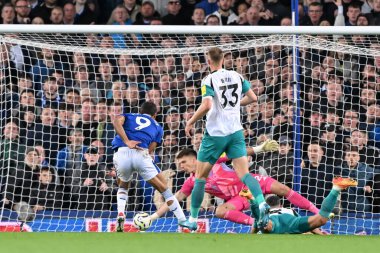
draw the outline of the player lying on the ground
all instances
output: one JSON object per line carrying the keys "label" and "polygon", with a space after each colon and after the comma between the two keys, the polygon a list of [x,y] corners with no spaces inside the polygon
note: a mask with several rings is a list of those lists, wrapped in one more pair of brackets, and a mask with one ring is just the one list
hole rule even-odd
{"label": "player lying on the ground", "polygon": [[[283,214],[289,214],[298,217],[299,215],[294,209],[290,208],[286,208],[282,207],[281,202],[281,198],[277,195],[273,195],[275,194],[268,196],[266,199],[267,204],[270,206],[269,215],[269,216]],[[321,231],[319,228],[317,228],[313,230],[312,229],[311,233],[322,235],[325,235],[326,233]]]}
{"label": "player lying on the ground", "polygon": [[112,148],[116,151],[113,158],[118,178],[117,207],[118,211],[117,222],[117,232],[123,232],[124,228],[125,216],[124,212],[128,197],[128,192],[129,182],[132,178],[132,174],[136,172],[146,181],[162,194],[168,207],[175,215],[179,221],[179,225],[184,226],[183,223],[187,221],[182,209],[172,192],[168,187],[166,182],[160,170],[154,162],[149,154],[153,154],[158,143],[161,143],[163,132],[162,128],[155,120],[157,113],[157,109],[155,104],[151,102],[146,102],[141,105],[140,114],[133,114],[129,113],[118,116],[113,123],[117,135],[115,137],[112,143]]}
{"label": "player lying on the ground", "polygon": [[[312,231],[313,229],[318,228],[326,224],[329,219],[329,215],[333,210],[341,191],[346,189],[351,186],[357,186],[357,182],[349,178],[342,178],[341,177],[333,179],[333,187],[327,197],[323,200],[321,209],[317,215],[299,217],[286,213],[280,213],[271,216],[269,212],[264,218],[262,223],[266,226],[261,227],[255,224],[253,229],[253,233],[257,232],[281,234],[298,234]],[[255,207],[257,204],[248,189],[245,189],[239,193],[247,199],[248,199],[251,204],[252,214],[256,220],[259,216],[259,213]]]}
{"label": "player lying on the ground", "polygon": [[[225,200],[225,203],[217,207],[216,212],[216,216],[220,218],[247,225],[252,225],[254,219],[242,211],[249,210],[249,202],[238,194],[243,189],[248,189],[240,180],[233,169],[228,166],[224,163],[215,163],[209,176],[206,181],[205,192]],[[252,174],[260,184],[261,189],[264,194],[275,194],[283,196],[296,206],[310,211],[317,214],[319,210],[308,200],[292,190],[288,187],[269,177],[256,174]],[[177,199],[181,201],[185,199],[191,194],[195,180],[194,173],[196,169],[196,152],[191,149],[183,149],[177,156],[177,161],[181,169],[188,173],[192,174],[185,182],[180,190],[176,194]],[[278,149],[278,144],[274,141],[266,141],[263,145],[253,148],[247,148],[248,154],[252,154],[254,148],[257,153],[264,151],[273,151]],[[164,205],[150,217],[153,221],[165,214],[168,210],[168,206]]]}

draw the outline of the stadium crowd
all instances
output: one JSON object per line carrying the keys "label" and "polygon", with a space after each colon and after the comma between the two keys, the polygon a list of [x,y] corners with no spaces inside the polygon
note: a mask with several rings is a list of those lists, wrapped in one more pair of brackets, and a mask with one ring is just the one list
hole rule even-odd
{"label": "stadium crowd", "polygon": [[[24,202],[36,211],[51,209],[115,210],[116,174],[113,164],[112,140],[115,134],[112,122],[116,115],[123,113],[137,113],[143,101],[153,101],[160,110],[156,120],[164,126],[164,136],[155,158],[157,165],[163,170],[175,192],[179,190],[188,175],[177,168],[175,156],[180,149],[190,147],[197,151],[203,135],[202,124],[193,130],[193,138],[186,138],[183,128],[201,102],[200,89],[202,78],[209,73],[204,54],[140,55],[127,55],[74,52],[70,53],[3,42],[0,46],[1,112],[0,168],[1,172],[0,206],[15,210]],[[340,206],[342,211],[380,213],[380,58],[306,48],[300,49],[300,127],[296,130],[294,122],[292,48],[274,45],[268,47],[257,47],[247,50],[234,50],[225,54],[224,68],[235,70],[248,80],[260,101],[245,108],[243,122],[247,145],[255,147],[269,138],[278,141],[280,145],[279,151],[251,156],[251,171],[270,176],[292,188],[293,182],[294,147],[295,130],[300,133],[302,163],[301,194],[319,207],[331,188],[333,176],[350,176],[359,182],[358,187],[352,187],[342,197]],[[123,25],[291,25],[290,1],[282,0],[182,0],[157,1],[117,0],[102,1],[92,0],[63,1],[59,0],[8,0],[1,3],[1,24],[98,24]],[[380,0],[305,0],[299,4],[300,25],[326,25],[363,26],[380,24]],[[198,46],[204,43],[223,44],[243,40],[237,36],[224,35],[205,42],[201,36],[175,37],[155,35],[91,34],[79,36],[83,47],[118,48],[160,47],[164,48]],[[138,178],[134,178],[129,194],[128,210],[153,210],[161,203],[150,186]],[[339,37],[325,36],[321,38],[343,44],[376,50],[380,50],[380,42],[373,36],[352,35]],[[221,200],[210,198],[204,209],[212,210]]]}

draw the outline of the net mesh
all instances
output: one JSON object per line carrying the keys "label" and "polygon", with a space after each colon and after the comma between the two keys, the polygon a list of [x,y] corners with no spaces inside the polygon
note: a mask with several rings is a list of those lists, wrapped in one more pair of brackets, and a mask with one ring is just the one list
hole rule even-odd
{"label": "net mesh", "polygon": [[[379,175],[380,119],[379,93],[380,45],[377,37],[358,35],[347,36],[277,35],[195,35],[135,34],[131,35],[111,34],[23,34],[2,34],[0,55],[1,101],[1,219],[8,230],[20,229],[20,222],[34,231],[109,231],[115,230],[116,204],[116,173],[113,165],[111,143],[115,134],[111,121],[120,113],[138,112],[139,106],[145,101],[153,101],[159,109],[157,120],[164,128],[163,142],[156,152],[156,163],[163,171],[173,192],[179,191],[189,175],[176,166],[175,157],[178,151],[186,147],[198,150],[204,129],[204,121],[197,123],[193,138],[187,138],[184,133],[184,126],[201,103],[200,91],[201,81],[209,72],[204,54],[210,46],[219,46],[225,53],[224,68],[235,70],[251,83],[251,87],[259,98],[258,103],[242,108],[242,119],[247,146],[256,146],[269,138],[280,142],[280,151],[256,154],[251,157],[251,172],[270,176],[291,188],[294,186],[294,161],[298,153],[302,159],[300,193],[319,208],[332,187],[331,182],[335,175],[349,176],[358,180],[359,186],[344,193],[336,207],[337,218],[323,228],[334,233],[358,233],[379,234],[378,214],[380,210],[380,179]],[[135,212],[143,211],[152,213],[164,203],[162,197],[136,174],[132,180],[126,209],[129,222]],[[217,218],[214,211],[225,201],[210,195],[203,204],[202,227],[205,232],[248,232],[250,227]],[[177,231],[177,221],[169,214],[154,223],[150,231]],[[300,148],[295,150],[294,141],[299,136]],[[295,120],[297,105],[300,109],[298,125]],[[299,58],[293,58],[295,46],[299,49]],[[285,198],[282,204],[286,207],[294,207]],[[189,200],[182,203],[184,210],[189,210]],[[294,75],[294,67],[298,68],[299,75]],[[294,85],[298,85],[299,93],[295,93]],[[88,153],[100,154],[89,158]],[[127,230],[134,231],[132,227],[127,226]]]}

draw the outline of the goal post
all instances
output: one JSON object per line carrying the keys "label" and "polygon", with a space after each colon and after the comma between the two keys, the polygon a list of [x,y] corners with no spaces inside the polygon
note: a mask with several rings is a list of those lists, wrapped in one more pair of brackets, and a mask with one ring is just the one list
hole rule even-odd
{"label": "goal post", "polygon": [[[268,138],[280,142],[280,151],[252,155],[249,169],[254,173],[270,176],[298,192],[320,208],[323,199],[329,193],[334,176],[349,176],[358,180],[359,186],[344,193],[336,206],[336,218],[323,227],[329,232],[340,234],[366,233],[379,235],[380,191],[380,44],[377,27],[299,27],[145,26],[64,26],[8,25],[0,27],[0,106],[1,110],[0,131],[0,170],[0,230],[19,230],[21,222],[34,231],[111,231],[115,230],[117,184],[111,144],[114,132],[111,120],[120,113],[136,113],[143,101],[153,101],[159,109],[157,120],[164,128],[163,140],[156,153],[155,160],[163,172],[174,192],[179,190],[190,175],[178,167],[175,159],[177,152],[185,148],[198,150],[204,129],[204,120],[195,126],[192,139],[184,135],[185,123],[199,106],[201,81],[209,72],[205,55],[208,49],[216,45],[225,52],[224,67],[238,72],[251,83],[251,87],[258,96],[258,103],[242,108],[242,120],[247,146],[259,145]],[[135,212],[143,211],[152,214],[164,202],[151,186],[135,175],[132,180],[126,212],[129,223]],[[217,208],[228,201],[209,196],[204,203],[201,224],[204,232],[248,232],[250,227],[224,220]],[[168,214],[153,223],[151,232],[173,232],[179,230],[175,218]],[[285,207],[297,207],[284,197],[282,202]],[[181,205],[188,211],[189,199]],[[298,209],[302,215],[312,215],[302,209]]]}

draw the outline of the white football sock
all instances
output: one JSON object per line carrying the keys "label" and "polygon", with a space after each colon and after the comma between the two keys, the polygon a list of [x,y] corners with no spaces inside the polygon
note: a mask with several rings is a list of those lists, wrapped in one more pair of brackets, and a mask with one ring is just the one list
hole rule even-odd
{"label": "white football sock", "polygon": [[[187,219],[186,218],[180,205],[178,201],[171,191],[168,189],[162,193],[166,203],[167,203],[169,208],[174,214],[179,221],[183,221]],[[170,206],[168,203],[168,202],[172,202]]]}
{"label": "white football sock", "polygon": [[118,213],[122,213],[124,214],[127,201],[128,201],[128,191],[126,189],[120,188],[119,188],[117,192],[117,207]]}

